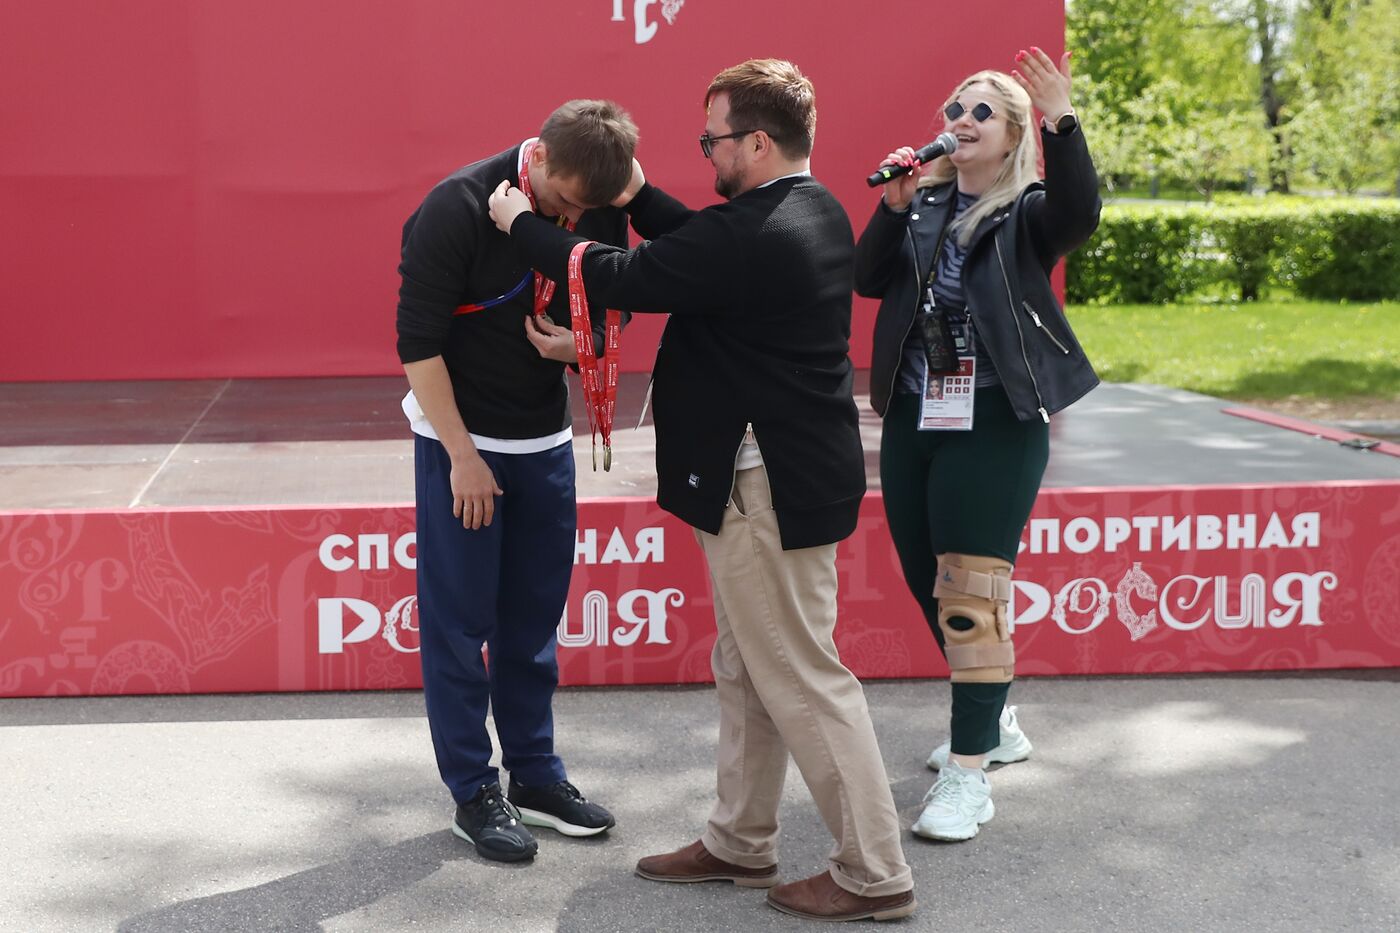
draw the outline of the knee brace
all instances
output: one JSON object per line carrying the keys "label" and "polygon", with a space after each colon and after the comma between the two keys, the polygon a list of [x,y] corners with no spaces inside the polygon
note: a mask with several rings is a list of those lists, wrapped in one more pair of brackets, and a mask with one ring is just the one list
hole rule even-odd
{"label": "knee brace", "polygon": [[1014,677],[1014,647],[1009,635],[1008,608],[1011,590],[1011,564],[998,558],[949,553],[938,556],[937,576],[933,594],[939,602],[938,624],[945,638],[945,653],[954,682],[1009,683]]}

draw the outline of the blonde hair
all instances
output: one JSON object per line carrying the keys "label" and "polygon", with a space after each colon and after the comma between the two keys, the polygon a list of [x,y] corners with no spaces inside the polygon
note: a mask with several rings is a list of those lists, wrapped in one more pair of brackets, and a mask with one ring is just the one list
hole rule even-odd
{"label": "blonde hair", "polygon": [[[997,112],[1007,120],[1007,132],[1013,146],[996,177],[973,205],[956,219],[950,229],[957,237],[959,244],[965,247],[979,223],[994,212],[1011,203],[1030,184],[1038,179],[1036,146],[1032,123],[1032,105],[1028,94],[1010,75],[998,71],[986,70],[974,74],[963,80],[943,105],[953,102],[970,85],[984,84],[989,87]],[[919,187],[930,187],[954,180],[958,174],[956,168],[945,155],[934,161],[920,180]]]}

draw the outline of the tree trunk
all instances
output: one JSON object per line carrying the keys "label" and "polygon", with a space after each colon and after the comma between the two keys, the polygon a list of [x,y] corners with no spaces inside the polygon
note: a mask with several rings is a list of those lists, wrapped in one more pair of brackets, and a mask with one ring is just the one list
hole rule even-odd
{"label": "tree trunk", "polygon": [[1276,29],[1272,17],[1273,4],[1268,0],[1250,0],[1259,51],[1260,99],[1267,125],[1274,141],[1269,160],[1269,178],[1270,192],[1289,193],[1288,154],[1287,143],[1281,123],[1282,102],[1277,89],[1277,81],[1280,66],[1275,45]]}

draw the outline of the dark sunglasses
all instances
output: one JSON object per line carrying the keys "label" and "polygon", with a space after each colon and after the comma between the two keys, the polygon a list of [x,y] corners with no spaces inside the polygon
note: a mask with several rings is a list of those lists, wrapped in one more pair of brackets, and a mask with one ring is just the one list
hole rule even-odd
{"label": "dark sunglasses", "polygon": [[[995,114],[993,108],[985,102],[980,102],[971,109],[971,117],[978,123],[984,123]],[[954,101],[944,108],[945,117],[950,123],[960,118],[967,110],[960,102]]]}
{"label": "dark sunglasses", "polygon": [[726,139],[737,139],[757,131],[752,129],[718,136],[712,136],[707,132],[699,136],[700,147],[703,155],[707,158],[711,157],[714,143]]}

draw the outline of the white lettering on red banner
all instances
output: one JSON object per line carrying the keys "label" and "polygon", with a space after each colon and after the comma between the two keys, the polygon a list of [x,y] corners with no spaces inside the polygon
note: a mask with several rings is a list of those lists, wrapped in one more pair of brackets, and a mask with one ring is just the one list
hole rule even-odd
{"label": "white lettering on red banner", "polygon": [[[318,550],[319,562],[326,569],[339,574],[353,570],[389,570],[391,556],[394,564],[406,570],[416,570],[416,532],[408,532],[390,541],[389,534],[362,534],[355,537],[341,533],[330,534],[321,541]],[[574,565],[665,563],[664,527],[642,527],[629,538],[621,527],[613,527],[600,547],[599,528],[579,528],[576,534]]]}
{"label": "white lettering on red banner", "polygon": [[[600,590],[592,590],[585,595],[578,623],[571,625],[567,605],[558,629],[558,643],[561,648],[583,648],[613,644],[629,647],[636,644],[670,644],[672,640],[667,629],[667,606],[678,607],[685,604],[685,595],[674,586],[659,590],[633,589],[621,595],[616,604],[617,614],[624,624],[612,629],[608,596]],[[645,613],[637,613],[638,602],[644,603]]]}
{"label": "white lettering on red banner", "polygon": [[[605,592],[593,590],[584,595],[581,615],[577,623],[571,624],[567,605],[558,626],[558,643],[561,648],[583,648],[597,646],[669,645],[672,640],[668,630],[668,607],[684,606],[687,597],[676,587],[668,587],[659,591],[637,588],[623,593],[612,608]],[[317,624],[319,654],[343,654],[346,646],[368,642],[378,633],[398,653],[418,653],[417,596],[407,596],[395,602],[385,614],[372,602],[360,598],[328,597],[318,599]],[[612,627],[612,609],[622,624]]]}
{"label": "white lettering on red banner", "polygon": [[[659,23],[650,17],[650,7],[659,4],[661,8],[660,13],[668,25],[674,25],[680,10],[684,5],[685,0],[631,0],[634,29],[634,43],[640,45],[648,42],[657,34]],[[611,22],[626,22],[627,18],[624,14],[624,8],[628,0],[613,0]]]}
{"label": "white lettering on red banner", "polygon": [[398,566],[408,570],[416,570],[416,532],[409,532],[395,539],[391,550],[389,534],[366,534],[353,538],[345,534],[332,534],[322,540],[318,549],[318,557],[323,567],[334,572],[345,572],[351,570],[389,570],[390,553]]}
{"label": "white lettering on red banner", "polygon": [[[671,644],[667,608],[685,605],[686,595],[675,586],[658,589],[632,588],[610,603],[608,594],[595,589],[583,596],[581,611],[572,623],[567,605],[557,628],[560,648]],[[417,596],[407,596],[393,603],[386,612],[370,600],[352,597],[322,597],[317,602],[317,644],[319,654],[344,654],[346,646],[369,642],[379,633],[397,653],[418,652]],[[342,533],[327,534],[317,549],[320,565],[333,572],[388,570],[390,558],[402,569],[416,570],[416,533],[410,532],[393,539],[385,533],[350,535]],[[666,560],[664,527],[645,526],[629,534],[620,526],[609,529],[579,528],[576,533],[574,565],[661,564]]]}
{"label": "white lettering on red banner", "polygon": [[[340,597],[318,599],[318,649],[321,654],[342,654],[345,645],[366,642],[379,633],[394,651],[402,653],[418,653],[417,596],[407,596],[395,602],[387,613],[381,613],[377,606],[363,599]],[[403,636],[407,633],[412,633],[407,645]],[[347,617],[353,626],[347,626]]]}
{"label": "white lettering on red banner", "polygon": [[1050,618],[1067,635],[1085,635],[1095,630],[1113,614],[1135,642],[1158,628],[1158,619],[1177,632],[1192,632],[1210,623],[1222,630],[1254,629],[1275,630],[1293,626],[1324,626],[1320,610],[1323,592],[1337,590],[1339,577],[1330,571],[1283,573],[1270,583],[1260,573],[1248,573],[1237,579],[1226,575],[1204,576],[1184,574],[1173,577],[1162,587],[1136,561],[1113,588],[1099,577],[1085,577],[1069,580],[1053,595],[1043,586],[1028,579],[1014,579],[1010,611],[1012,631]]}
{"label": "white lettering on red banner", "polygon": [[[0,696],[91,695],[288,690],[397,689],[421,686],[414,511],[411,506],[339,508],[0,513]],[[1284,486],[1042,491],[1015,574],[1012,611],[1019,665],[1025,675],[1355,668],[1400,665],[1400,620],[1394,611],[1400,565],[1400,482],[1390,480]],[[716,629],[708,570],[691,529],[647,499],[581,501],[570,589],[557,620],[560,684],[694,683],[708,679]],[[863,501],[856,531],[838,546],[839,620],[835,638],[844,663],[862,677],[946,677],[946,669],[920,610],[907,591],[877,493]]]}
{"label": "white lettering on red banner", "polygon": [[1083,515],[1063,522],[1058,518],[1033,518],[1029,523],[1027,540],[1021,541],[1019,553],[1059,554],[1062,550],[1077,554],[1086,554],[1099,550],[1110,553],[1130,548],[1139,553],[1179,551],[1295,549],[1320,546],[1320,515],[1316,512],[1303,512],[1286,519],[1275,512],[1265,518],[1252,514],[1164,516],[1107,517],[1101,520]]}

